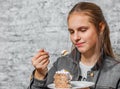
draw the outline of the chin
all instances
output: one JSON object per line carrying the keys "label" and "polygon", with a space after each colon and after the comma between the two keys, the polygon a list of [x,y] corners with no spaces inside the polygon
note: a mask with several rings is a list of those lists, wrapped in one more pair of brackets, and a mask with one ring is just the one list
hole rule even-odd
{"label": "chin", "polygon": [[85,53],[87,51],[82,49],[77,48],[80,53]]}

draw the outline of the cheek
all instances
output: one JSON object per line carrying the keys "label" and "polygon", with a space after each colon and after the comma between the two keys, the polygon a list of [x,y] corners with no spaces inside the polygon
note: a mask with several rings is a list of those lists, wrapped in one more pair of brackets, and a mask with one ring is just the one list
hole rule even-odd
{"label": "cheek", "polygon": [[94,44],[97,42],[98,38],[97,34],[94,32],[95,33],[91,32],[89,33],[84,35],[83,38],[85,40],[89,43]]}
{"label": "cheek", "polygon": [[73,43],[73,38],[70,34],[70,39]]}
{"label": "cheek", "polygon": [[87,41],[88,39],[88,43],[91,43],[89,44],[93,45],[97,44],[98,40],[98,37],[92,34],[91,36],[88,36]]}

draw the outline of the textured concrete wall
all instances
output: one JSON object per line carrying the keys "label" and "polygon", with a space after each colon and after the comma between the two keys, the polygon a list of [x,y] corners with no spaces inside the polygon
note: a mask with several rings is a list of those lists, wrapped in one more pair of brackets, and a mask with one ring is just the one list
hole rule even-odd
{"label": "textured concrete wall", "polygon": [[[40,48],[45,48],[48,52],[49,50],[51,58],[50,56],[51,64],[50,63],[49,68],[54,61],[55,61],[58,56],[60,56],[60,52],[64,49],[66,49],[70,51],[71,44],[69,39],[69,35],[67,31],[66,17],[68,12],[74,4],[81,0],[0,0],[0,89],[26,89],[29,83],[29,77],[33,69],[31,62],[33,55],[35,55]],[[120,0],[82,0],[85,1],[89,1],[94,2],[101,6],[101,8],[102,8],[109,25],[111,30],[111,39],[113,48],[115,52],[119,54],[120,52],[120,35],[119,37],[120,31]]]}

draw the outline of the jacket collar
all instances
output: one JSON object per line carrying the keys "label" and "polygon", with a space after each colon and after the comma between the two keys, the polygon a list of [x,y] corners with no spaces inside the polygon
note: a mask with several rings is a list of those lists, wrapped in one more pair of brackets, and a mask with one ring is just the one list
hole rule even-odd
{"label": "jacket collar", "polygon": [[79,50],[78,52],[77,48],[75,48],[71,51],[70,56],[71,57],[73,62],[77,64],[79,63],[80,59],[81,56]]}
{"label": "jacket collar", "polygon": [[[71,59],[72,57],[73,63],[79,64],[80,59],[81,55],[81,53],[76,49],[78,48],[74,48],[70,54]],[[100,57],[100,58],[92,69],[94,71],[100,69],[103,65],[105,57],[104,52],[102,50]]]}

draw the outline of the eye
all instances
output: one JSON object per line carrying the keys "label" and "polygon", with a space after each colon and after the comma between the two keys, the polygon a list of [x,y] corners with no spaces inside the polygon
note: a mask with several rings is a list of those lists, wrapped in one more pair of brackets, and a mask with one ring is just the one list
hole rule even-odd
{"label": "eye", "polygon": [[71,29],[68,30],[70,34],[73,34],[75,32]]}
{"label": "eye", "polygon": [[78,31],[85,32],[86,32],[88,28],[89,27],[82,27],[78,29],[80,30]]}
{"label": "eye", "polygon": [[81,32],[84,32],[88,29],[83,29],[85,28],[81,29]]}
{"label": "eye", "polygon": [[74,31],[69,31],[71,35],[72,33],[73,35]]}

